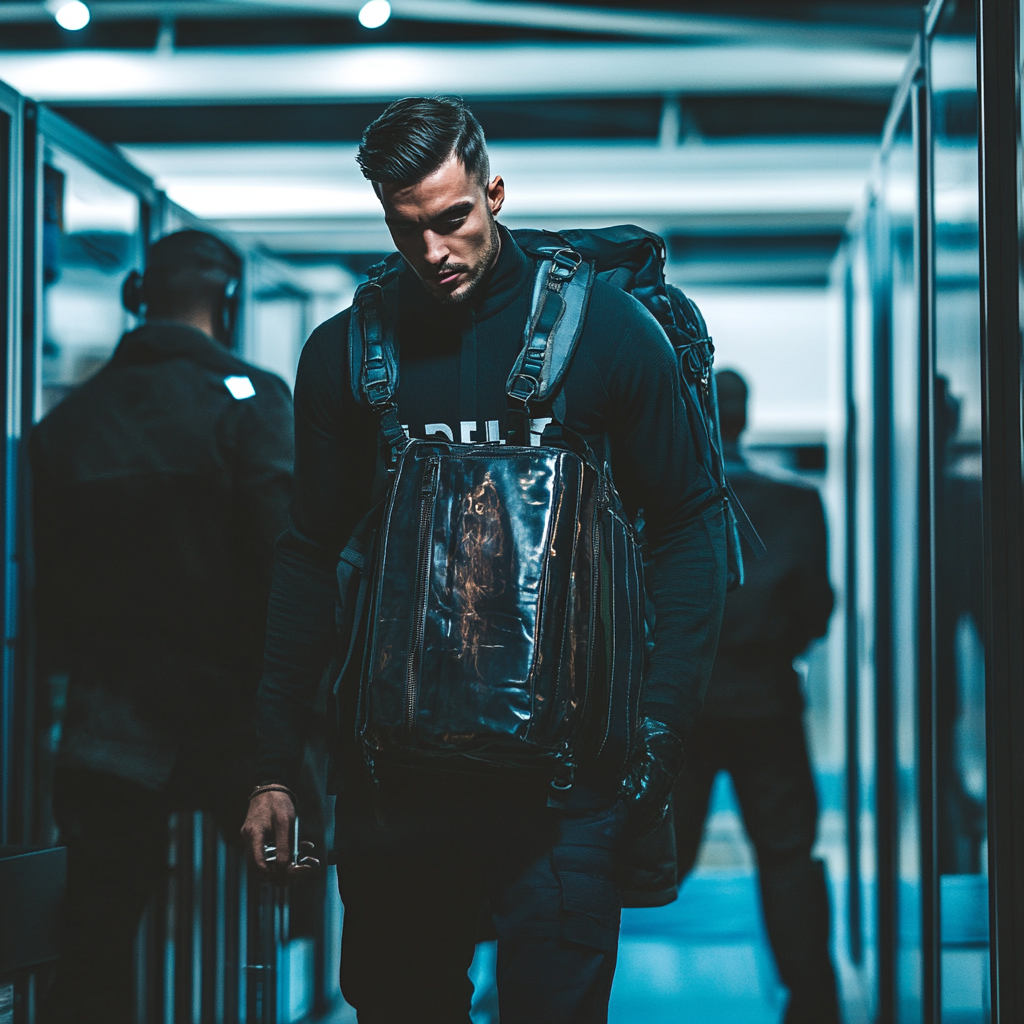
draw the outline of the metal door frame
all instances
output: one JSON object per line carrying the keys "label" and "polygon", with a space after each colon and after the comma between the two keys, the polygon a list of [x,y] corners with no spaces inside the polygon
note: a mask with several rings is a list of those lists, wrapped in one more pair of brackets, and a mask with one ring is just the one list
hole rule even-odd
{"label": "metal door frame", "polygon": [[978,0],[979,185],[980,197],[984,559],[990,931],[993,1024],[1015,1024],[1024,1018],[1024,617],[1021,532],[1024,513],[1022,434],[1021,258],[1022,206],[1021,202],[1020,15],[1019,0]]}
{"label": "metal door frame", "polygon": [[12,657],[18,610],[18,572],[13,550],[18,514],[14,479],[19,418],[17,378],[20,357],[22,244],[22,133],[23,99],[12,89],[0,82],[0,110],[8,120],[8,133],[0,154],[4,161],[0,200],[0,242],[4,247],[6,272],[0,311],[4,326],[2,356],[5,437],[1,459],[2,515],[0,532],[3,554],[2,608],[4,645],[0,665],[0,845],[13,845],[26,842],[26,819],[31,803],[30,781],[21,770],[17,752],[18,705],[22,696],[16,685]]}

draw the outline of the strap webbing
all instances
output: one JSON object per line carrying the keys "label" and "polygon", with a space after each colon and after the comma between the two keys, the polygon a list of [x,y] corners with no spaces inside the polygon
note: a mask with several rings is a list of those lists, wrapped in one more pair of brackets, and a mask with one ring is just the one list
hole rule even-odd
{"label": "strap webbing", "polygon": [[542,376],[551,359],[551,346],[553,334],[567,307],[561,292],[573,279],[583,260],[574,250],[566,248],[555,252],[547,266],[547,276],[536,307],[533,311],[521,360],[507,388],[508,405],[506,428],[509,445],[525,446],[529,444],[530,403],[541,387]]}
{"label": "strap webbing", "polygon": [[363,346],[362,391],[371,406],[376,408],[391,402],[393,395],[393,386],[385,359],[384,293],[382,287],[376,282],[370,282],[361,297],[360,310],[362,317]]}

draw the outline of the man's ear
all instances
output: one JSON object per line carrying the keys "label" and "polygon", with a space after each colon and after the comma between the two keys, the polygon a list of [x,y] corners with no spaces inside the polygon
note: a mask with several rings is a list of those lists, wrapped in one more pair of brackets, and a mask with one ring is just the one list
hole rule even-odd
{"label": "man's ear", "polygon": [[500,175],[496,175],[486,187],[486,194],[490,211],[492,216],[496,216],[501,209],[505,198],[505,189],[503,179]]}

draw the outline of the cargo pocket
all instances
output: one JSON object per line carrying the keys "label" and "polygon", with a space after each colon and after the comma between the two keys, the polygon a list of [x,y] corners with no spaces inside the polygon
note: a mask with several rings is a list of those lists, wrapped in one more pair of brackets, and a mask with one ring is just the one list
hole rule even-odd
{"label": "cargo pocket", "polygon": [[606,875],[607,865],[587,864],[590,859],[599,859],[604,851],[570,847],[554,851],[554,869],[560,891],[562,937],[567,940],[607,952],[614,950],[617,944],[621,907],[621,894],[611,878]]}

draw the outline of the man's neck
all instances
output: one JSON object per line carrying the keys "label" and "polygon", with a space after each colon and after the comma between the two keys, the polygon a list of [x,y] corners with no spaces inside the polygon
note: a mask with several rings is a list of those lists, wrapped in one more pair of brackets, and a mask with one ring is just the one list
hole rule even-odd
{"label": "man's neck", "polygon": [[197,309],[178,313],[162,318],[164,322],[176,324],[197,330],[206,335],[213,341],[217,341],[213,316],[210,311]]}
{"label": "man's neck", "polygon": [[488,269],[488,274],[495,267],[501,254],[502,243],[501,234],[495,222],[495,232],[497,239],[497,244],[495,252]]}

